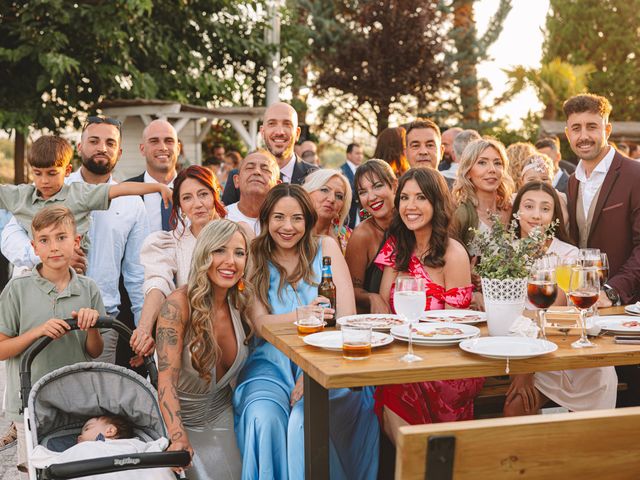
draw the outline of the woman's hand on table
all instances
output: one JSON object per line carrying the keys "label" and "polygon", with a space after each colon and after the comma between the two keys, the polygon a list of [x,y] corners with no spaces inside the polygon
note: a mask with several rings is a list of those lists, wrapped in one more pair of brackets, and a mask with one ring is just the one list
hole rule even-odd
{"label": "woman's hand on table", "polygon": [[520,374],[512,376],[511,383],[506,395],[505,406],[509,405],[519,394],[522,397],[523,407],[528,414],[537,403],[537,392],[534,383],[534,376],[533,372],[528,374]]}
{"label": "woman's hand on table", "polygon": [[473,292],[471,302],[469,306],[470,309],[478,311],[485,311],[484,302],[483,296],[481,292],[475,291],[477,292]]}
{"label": "woman's hand on table", "polygon": [[304,376],[302,373],[299,377],[292,391],[290,398],[290,404],[292,407],[303,397],[304,389]]}

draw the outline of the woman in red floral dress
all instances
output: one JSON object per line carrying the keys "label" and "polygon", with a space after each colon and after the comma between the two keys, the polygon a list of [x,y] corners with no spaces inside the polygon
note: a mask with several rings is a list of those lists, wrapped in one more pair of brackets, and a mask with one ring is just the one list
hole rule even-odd
{"label": "woman in red floral dress", "polygon": [[[376,264],[384,270],[379,293],[393,310],[393,291],[398,273],[406,273],[425,279],[427,298],[425,310],[451,308],[468,308],[472,298],[471,269],[467,250],[456,240],[449,237],[450,222],[453,210],[453,203],[444,178],[433,169],[411,169],[401,177],[395,199],[396,215],[390,227],[390,237],[375,260]],[[409,424],[433,423],[473,419],[473,400],[484,384],[484,378],[474,378],[401,384],[378,387],[376,394],[376,410],[385,431],[394,443],[398,427]]]}

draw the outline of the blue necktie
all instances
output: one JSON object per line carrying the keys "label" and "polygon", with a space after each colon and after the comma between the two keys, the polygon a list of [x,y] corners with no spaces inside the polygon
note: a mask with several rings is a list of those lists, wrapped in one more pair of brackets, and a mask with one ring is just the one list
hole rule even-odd
{"label": "blue necktie", "polygon": [[170,226],[169,221],[171,213],[171,209],[172,207],[170,203],[169,207],[165,207],[163,199],[161,197],[160,202],[161,216],[162,226],[162,230],[166,231],[170,231]]}

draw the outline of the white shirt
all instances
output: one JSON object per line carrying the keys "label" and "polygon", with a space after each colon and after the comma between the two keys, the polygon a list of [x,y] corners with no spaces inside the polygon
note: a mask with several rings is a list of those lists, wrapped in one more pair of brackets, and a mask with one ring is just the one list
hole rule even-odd
{"label": "white shirt", "polygon": [[[91,212],[91,220],[88,233],[91,243],[87,258],[88,266],[86,275],[95,281],[100,290],[107,314],[114,316],[118,316],[120,303],[119,280],[122,271],[124,282],[132,304],[132,311],[137,324],[144,300],[142,288],[144,279],[144,271],[139,259],[140,250],[148,231],[146,212],[140,196],[124,196],[113,199],[108,210]],[[17,267],[15,271],[24,270],[37,264],[41,261],[34,252],[26,232],[14,218],[7,225],[2,234],[2,251],[6,258]],[[66,179],[66,183],[85,182],[79,170],[74,172]],[[116,184],[111,177],[108,183]]]}
{"label": "white shirt", "polygon": [[238,202],[226,206],[227,214],[226,218],[235,222],[245,222],[255,232],[256,236],[260,234],[260,224],[258,218],[254,218],[248,217],[242,213],[238,207]]}
{"label": "white shirt", "polygon": [[558,169],[556,173],[552,182],[552,185],[554,188],[557,187],[558,183],[564,174],[564,171],[560,168],[558,166]]}
{"label": "white shirt", "polygon": [[[162,219],[160,205],[162,198],[161,194],[157,192],[144,195],[144,205],[146,209],[150,233],[157,231],[162,230]],[[144,183],[159,183],[145,170],[144,177]],[[177,173],[168,185],[168,187],[173,188],[173,183],[177,175]]]}
{"label": "white shirt", "polygon": [[355,175],[356,171],[358,167],[359,166],[353,163],[347,159],[346,162],[346,163],[349,167],[353,174]]}
{"label": "white shirt", "polygon": [[291,183],[293,172],[296,162],[296,155],[294,154],[289,161],[284,167],[280,169],[281,176],[284,183]]}
{"label": "white shirt", "polygon": [[578,163],[575,172],[576,179],[581,183],[582,191],[582,201],[585,218],[588,218],[588,213],[592,203],[597,193],[604,181],[612,162],[615,152],[614,147],[609,147],[609,151],[604,157],[596,166],[589,177],[587,177],[582,160]]}
{"label": "white shirt", "polygon": [[440,172],[445,178],[456,179],[459,165],[459,163],[451,163],[449,169],[441,171]]}

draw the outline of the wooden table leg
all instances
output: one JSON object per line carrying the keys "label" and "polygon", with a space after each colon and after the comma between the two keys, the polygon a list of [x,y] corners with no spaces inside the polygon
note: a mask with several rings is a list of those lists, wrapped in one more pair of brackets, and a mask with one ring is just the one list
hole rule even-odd
{"label": "wooden table leg", "polygon": [[304,404],[305,476],[306,480],[329,480],[329,402],[328,391],[307,374],[304,374]]}

